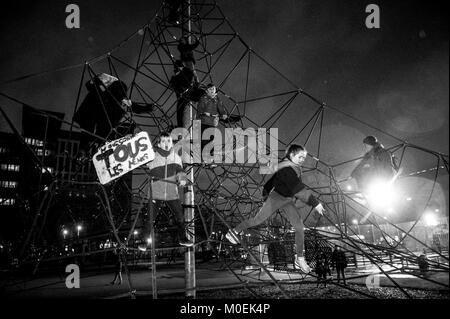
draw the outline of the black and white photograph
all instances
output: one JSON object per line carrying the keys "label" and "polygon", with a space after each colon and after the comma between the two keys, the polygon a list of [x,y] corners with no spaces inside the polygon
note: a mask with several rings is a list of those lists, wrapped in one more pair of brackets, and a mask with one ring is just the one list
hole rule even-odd
{"label": "black and white photograph", "polygon": [[119,1],[55,0],[17,1],[0,4],[0,294],[4,300],[140,300],[150,305],[163,305],[167,318],[276,318],[285,306],[341,300],[350,307],[354,303],[377,300],[393,303],[408,300],[449,301],[449,12],[444,1],[363,0],[141,0]]}

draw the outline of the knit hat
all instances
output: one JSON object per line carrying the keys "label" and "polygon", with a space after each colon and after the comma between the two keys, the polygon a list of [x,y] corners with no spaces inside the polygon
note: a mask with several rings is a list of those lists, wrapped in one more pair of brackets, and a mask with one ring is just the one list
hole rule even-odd
{"label": "knit hat", "polygon": [[364,138],[363,143],[371,146],[376,146],[378,143],[378,141],[376,137],[372,136],[368,136]]}

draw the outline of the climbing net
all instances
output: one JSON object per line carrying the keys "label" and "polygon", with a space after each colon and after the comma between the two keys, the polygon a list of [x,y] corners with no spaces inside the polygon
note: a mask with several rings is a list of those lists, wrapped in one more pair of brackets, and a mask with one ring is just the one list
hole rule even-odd
{"label": "climbing net", "polygon": [[[85,130],[72,120],[66,122],[44,111],[36,111],[43,116],[63,122],[75,137],[81,132],[104,142],[134,131],[146,131],[153,137],[176,126],[177,98],[169,84],[178,55],[177,45],[181,37],[186,34],[198,38],[199,46],[194,50],[196,71],[201,84],[215,83],[228,114],[239,120],[222,122],[218,125],[222,131],[226,128],[278,128],[277,142],[280,147],[278,157],[282,157],[285,147],[293,142],[305,145],[308,151],[303,180],[325,206],[326,212],[322,217],[305,207],[298,207],[303,214],[306,231],[306,260],[314,269],[316,257],[324,252],[329,258],[336,243],[343,247],[355,263],[367,263],[372,271],[384,275],[390,283],[408,297],[408,293],[393,274],[409,274],[448,288],[448,284],[437,282],[417,272],[417,250],[425,248],[436,255],[436,261],[428,260],[432,269],[448,273],[448,255],[430,244],[415,231],[422,226],[426,209],[447,209],[440,181],[448,179],[448,156],[407,142],[312,96],[287,78],[247,43],[232,26],[216,2],[211,0],[198,0],[182,6],[178,23],[171,21],[171,7],[165,2],[151,20],[107,53],[74,67],[83,68],[74,109],[75,114],[86,91],[84,83],[95,78],[97,74],[107,73],[128,84],[127,97],[138,104],[150,107],[138,113],[129,108],[118,126],[110,127],[110,132],[106,138]],[[294,267],[294,242],[291,227],[279,211],[264,225],[248,231],[241,246],[233,246],[225,240],[225,233],[244,219],[254,216],[263,205],[262,188],[268,177],[259,173],[262,164],[248,161],[241,163],[206,165],[186,164],[186,171],[193,171],[195,196],[195,218],[189,222],[195,229],[197,245],[212,251],[222,268],[232,272],[253,296],[259,296],[252,284],[275,284],[284,297],[291,297],[283,284],[299,284],[311,282],[315,275],[306,276]],[[52,180],[36,194],[35,214],[21,250],[23,256],[30,245],[40,243],[52,211],[64,211],[65,218],[82,218],[112,232],[119,246],[137,251],[130,243],[134,230],[147,222],[148,182],[147,168],[141,167],[105,187],[97,183],[94,176],[80,172],[92,171],[91,162],[78,159],[76,150],[67,155],[67,165],[74,164],[69,177],[56,172],[51,174]],[[361,156],[355,148],[367,134],[374,134],[385,143],[390,143],[388,149],[399,158],[401,172],[396,181],[397,187],[410,190],[402,194],[403,198],[414,197],[403,205],[381,209],[370,207],[351,187],[347,177]],[[331,280],[333,284],[373,298],[373,293]],[[400,226],[395,216],[386,213],[395,208],[397,215],[410,214],[410,222]],[[61,204],[73,192],[83,196],[64,208]],[[157,217],[157,224],[166,225],[169,221],[162,211]],[[346,141],[336,140],[345,129],[351,130]],[[346,143],[339,152],[333,145],[337,143]],[[430,164],[425,168],[413,166],[417,162]],[[361,272],[346,280],[368,276]],[[2,94],[14,103],[23,103],[12,97]],[[34,153],[36,164],[46,167]],[[130,293],[133,288],[127,269]],[[368,229],[369,235],[361,233],[360,228]],[[235,149],[242,146],[234,142]]]}

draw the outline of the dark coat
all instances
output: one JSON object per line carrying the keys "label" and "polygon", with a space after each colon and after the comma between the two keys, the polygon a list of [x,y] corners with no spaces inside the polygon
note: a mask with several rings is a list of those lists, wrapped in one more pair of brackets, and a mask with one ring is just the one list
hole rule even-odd
{"label": "dark coat", "polygon": [[78,123],[81,128],[100,136],[106,138],[112,128],[117,126],[125,113],[124,109],[121,106],[122,100],[126,98],[127,86],[121,81],[115,81],[108,87],[106,88],[97,77],[87,83],[86,86],[88,88],[89,92],[81,104],[74,116],[74,121]]}
{"label": "dark coat", "polygon": [[186,42],[180,42],[178,45],[178,49],[180,53],[180,60],[184,62],[191,62],[195,64],[195,60],[194,56],[193,51],[199,44],[200,43],[198,39],[195,39],[195,41],[192,45]]}
{"label": "dark coat", "polygon": [[327,275],[325,274],[331,275],[331,272],[328,261],[323,257],[319,257],[316,263],[315,271],[317,275],[321,276],[322,275]]}
{"label": "dark coat", "polygon": [[357,182],[359,187],[363,188],[374,178],[378,178],[391,179],[395,175],[397,168],[395,163],[393,157],[390,152],[385,149],[381,144],[377,144],[373,149],[366,153],[361,161],[357,166],[352,172],[351,175]]}
{"label": "dark coat", "polygon": [[[289,160],[286,159],[278,164],[278,169],[272,177],[268,180],[264,186],[263,196],[267,196],[272,190],[285,197],[292,197],[300,192],[306,190],[306,186],[303,184],[301,176],[301,171],[300,167],[299,167]],[[305,199],[306,204],[313,207],[317,206],[319,202],[316,197],[309,193]]]}
{"label": "dark coat", "polygon": [[178,98],[183,97],[188,98],[187,93],[192,88],[196,85],[197,81],[194,71],[187,67],[183,67],[179,72],[172,76],[169,83],[170,87],[174,90]]}
{"label": "dark coat", "polygon": [[340,250],[341,251],[335,250],[334,249],[332,256],[332,262],[334,267],[339,268],[346,268],[347,266],[347,259],[344,251]]}
{"label": "dark coat", "polygon": [[[197,108],[197,118],[201,120],[202,124],[212,126],[216,126],[214,122],[214,115],[221,116],[226,115],[226,111],[220,99],[217,95],[213,98],[209,96],[206,92],[200,99]],[[204,115],[209,112],[211,116]]]}

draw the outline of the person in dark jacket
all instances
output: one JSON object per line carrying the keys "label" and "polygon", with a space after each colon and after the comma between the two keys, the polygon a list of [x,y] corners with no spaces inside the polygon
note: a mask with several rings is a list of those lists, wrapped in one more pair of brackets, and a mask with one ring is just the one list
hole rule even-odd
{"label": "person in dark jacket", "polygon": [[367,193],[367,189],[374,180],[383,180],[387,182],[392,180],[398,170],[392,154],[384,148],[382,144],[378,142],[377,138],[373,136],[367,136],[363,141],[367,151],[360,162],[351,173],[351,177],[355,179],[358,185],[358,187],[363,193]]}
{"label": "person in dark jacket", "polygon": [[170,88],[174,91],[177,97],[177,123],[178,127],[183,127],[184,123],[183,121],[185,109],[186,105],[191,101],[198,101],[199,97],[198,90],[198,80],[197,76],[195,72],[192,68],[186,67],[181,60],[176,60],[174,66],[174,74],[171,78],[169,84]]}
{"label": "person in dark jacket", "polygon": [[236,244],[240,242],[240,234],[247,229],[261,224],[274,214],[277,210],[282,209],[286,218],[288,219],[295,230],[296,253],[294,266],[298,268],[305,273],[309,273],[311,269],[304,259],[304,227],[301,214],[295,205],[297,199],[307,204],[315,209],[318,213],[323,214],[324,209],[322,205],[312,193],[302,182],[301,173],[301,165],[305,161],[307,154],[306,150],[302,145],[292,144],[287,148],[284,160],[279,163],[277,170],[269,181],[264,186],[263,194],[265,201],[259,212],[252,218],[245,220],[227,233],[226,237],[232,244]]}
{"label": "person in dark jacket", "polygon": [[421,255],[417,257],[417,263],[419,267],[420,273],[422,276],[426,276],[429,267],[429,263],[428,263],[425,250],[424,251]]}
{"label": "person in dark jacket", "polygon": [[[127,85],[116,77],[103,73],[94,77],[86,83],[88,93],[78,109],[74,115],[73,120],[79,124],[81,128],[102,138],[107,139],[113,139],[121,136],[117,136],[120,130],[118,129],[120,122],[128,110],[135,113],[139,113],[150,112],[154,106],[149,104],[141,105],[131,101],[127,96]],[[80,149],[87,154],[89,141],[103,143],[103,140],[97,140],[83,131],[81,135]],[[133,123],[128,127],[122,136],[133,132],[134,128]],[[117,128],[117,134],[113,131]]]}
{"label": "person in dark jacket", "polygon": [[[180,59],[184,64],[187,67],[192,69],[196,63],[193,51],[197,48],[200,43],[199,39],[197,37],[193,36],[186,35],[181,38],[177,47],[179,51],[180,55]],[[190,44],[189,40],[190,37],[194,37],[194,43]]]}
{"label": "person in dark jacket", "polygon": [[117,279],[117,284],[121,286],[122,280],[123,263],[122,261],[121,252],[120,248],[115,248],[113,252],[114,261],[115,271],[115,275],[113,280],[110,285],[114,285]]}
{"label": "person in dark jacket", "polygon": [[201,98],[197,106],[197,114],[196,118],[201,120],[202,148],[213,140],[214,136],[215,135],[211,135],[203,139],[203,132],[209,128],[213,128],[217,127],[220,119],[226,120],[228,116],[222,102],[217,94],[216,88],[214,84],[211,83],[206,86],[206,91]]}
{"label": "person in dark jacket", "polygon": [[325,254],[323,254],[325,253],[319,254],[318,259],[317,257],[315,271],[317,275],[317,286],[318,288],[322,282],[325,288],[327,285],[327,274],[331,276],[331,272],[329,264]]}
{"label": "person in dark jacket", "polygon": [[332,262],[333,268],[335,267],[336,268],[337,276],[337,280],[338,284],[340,281],[340,277],[342,274],[344,285],[346,285],[345,270],[347,266],[347,259],[344,251],[342,251],[340,246],[336,245],[332,255]]}
{"label": "person in dark jacket", "polygon": [[159,135],[157,146],[155,148],[155,159],[147,164],[150,170],[150,175],[157,180],[151,181],[152,194],[152,198],[157,206],[161,205],[161,202],[165,202],[175,217],[178,238],[180,245],[187,246],[192,246],[193,244],[186,236],[184,216],[183,210],[178,191],[178,185],[186,186],[187,178],[182,166],[182,161],[179,155],[174,152],[172,136],[168,133],[164,132]]}

